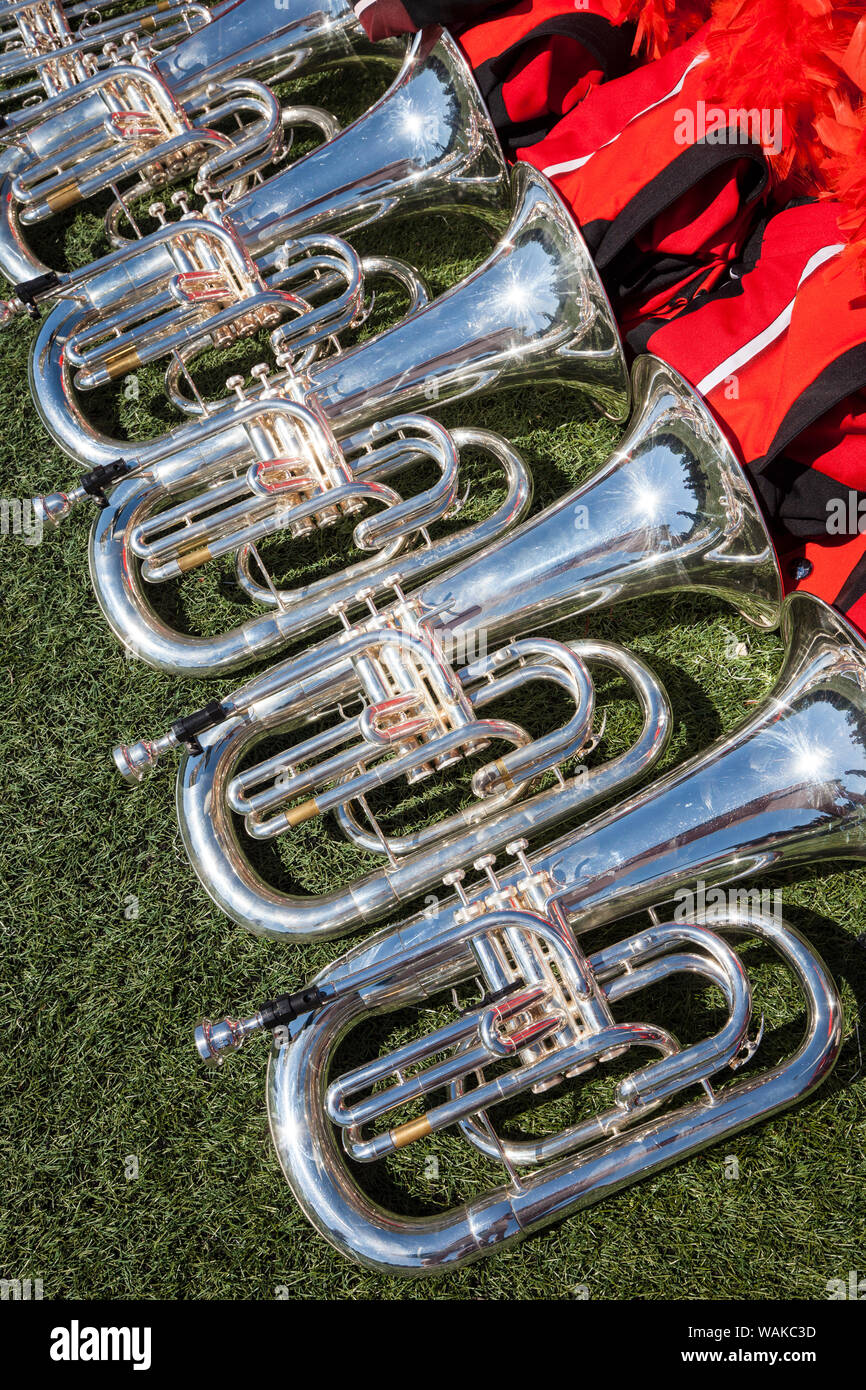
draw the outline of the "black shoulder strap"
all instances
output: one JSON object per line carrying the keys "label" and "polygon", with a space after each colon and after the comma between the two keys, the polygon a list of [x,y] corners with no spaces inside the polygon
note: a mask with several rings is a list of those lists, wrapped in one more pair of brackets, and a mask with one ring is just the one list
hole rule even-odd
{"label": "black shoulder strap", "polygon": [[475,77],[506,152],[513,156],[519,148],[529,147],[543,139],[561,117],[555,113],[534,122],[512,122],[505,105],[503,89],[523,51],[529,45],[550,37],[568,37],[576,40],[593,55],[606,81],[624,74],[636,63],[631,54],[635,33],[634,26],[615,26],[601,16],[586,14],[563,14],[544,21],[503,52],[479,65],[475,72]]}

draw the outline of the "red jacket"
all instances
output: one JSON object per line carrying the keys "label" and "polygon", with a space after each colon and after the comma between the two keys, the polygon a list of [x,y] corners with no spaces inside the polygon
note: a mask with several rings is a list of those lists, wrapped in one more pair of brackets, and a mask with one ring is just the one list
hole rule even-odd
{"label": "red jacket", "polygon": [[672,0],[524,0],[515,3],[494,3],[490,0],[358,0],[354,9],[372,37],[377,39],[438,23],[448,26],[458,37],[473,68],[505,149],[510,155],[544,137],[559,118],[575,107],[595,86],[634,69],[647,53],[652,54],[696,29],[709,8],[709,0],[691,0],[677,4]]}
{"label": "red jacket", "polygon": [[626,329],[650,314],[674,314],[700,289],[711,286],[741,253],[769,190],[769,171],[762,144],[732,126],[722,141],[688,138],[697,128],[686,119],[705,98],[706,49],[700,34],[667,55],[595,90],[580,107],[561,120],[544,140],[518,153],[549,176],[576,216]]}
{"label": "red jacket", "polygon": [[638,344],[674,365],[704,396],[748,470],[774,530],[788,587],[807,590],[840,607],[866,633],[866,286],[861,268],[842,231],[843,209],[833,202],[807,202],[776,214],[760,224],[728,278],[709,293],[698,296],[676,318],[651,320],[641,326]]}

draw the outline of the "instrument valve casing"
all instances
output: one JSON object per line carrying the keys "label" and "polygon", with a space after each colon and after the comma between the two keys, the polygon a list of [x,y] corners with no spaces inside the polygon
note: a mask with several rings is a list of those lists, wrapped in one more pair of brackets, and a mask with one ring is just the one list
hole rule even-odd
{"label": "instrument valve casing", "polygon": [[541,870],[521,878],[515,886],[514,895],[527,910],[546,912],[548,902],[554,891],[553,881],[546,871]]}
{"label": "instrument valve casing", "polygon": [[477,899],[461,907],[455,914],[455,923],[458,925],[463,925],[487,914],[488,909],[483,899]]}

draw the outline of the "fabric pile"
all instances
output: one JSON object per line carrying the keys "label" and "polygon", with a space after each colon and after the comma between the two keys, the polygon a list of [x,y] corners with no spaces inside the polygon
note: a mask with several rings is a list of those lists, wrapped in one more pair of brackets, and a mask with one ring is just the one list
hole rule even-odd
{"label": "fabric pile", "polygon": [[835,605],[866,630],[866,5],[821,0],[521,0],[516,4],[422,0],[360,0],[355,11],[374,39],[442,22],[456,33],[476,75],[506,152],[544,171],[574,213],[606,284],[630,349],[655,353],[676,368],[707,400],[752,480],[772,527],[789,589],[804,589]]}

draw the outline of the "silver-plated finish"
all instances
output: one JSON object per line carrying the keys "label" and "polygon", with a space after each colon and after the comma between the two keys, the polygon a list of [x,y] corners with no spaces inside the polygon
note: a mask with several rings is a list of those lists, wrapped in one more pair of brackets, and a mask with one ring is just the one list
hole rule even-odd
{"label": "silver-plated finish", "polygon": [[[271,733],[302,726],[306,716],[356,693],[364,673],[358,669],[373,640],[372,655],[385,656],[384,635],[398,636],[397,651],[402,649],[411,614],[404,615],[400,635],[382,615],[347,634],[344,654],[313,649],[309,656],[293,663],[290,682],[278,668],[251,682],[222,704],[226,718],[217,728],[201,733],[201,755],[185,755],[178,775],[177,809],[187,855],[207,892],[228,916],[257,934],[302,940],[336,937],[382,918],[440,881],[450,869],[496,851],[520,836],[532,835],[626,787],[654,766],[667,746],[671,719],[664,691],[640,660],[609,644],[586,642],[571,645],[583,662],[597,662],[621,672],[633,688],[644,718],[643,730],[632,750],[609,763],[560,778],[552,789],[532,793],[532,780],[517,781],[516,795],[499,798],[497,786],[479,786],[474,802],[453,826],[447,823],[418,839],[391,843],[376,869],[330,893],[313,898],[279,892],[258,874],[244,853],[232,817],[232,801],[237,801],[236,774],[242,758]],[[120,770],[135,778],[173,745],[169,737],[118,751],[114,757]],[[487,676],[469,667],[459,673],[459,688],[470,694]],[[295,767],[300,747],[292,744],[278,760],[284,770]],[[455,679],[435,640],[431,643],[447,680]],[[494,662],[515,657],[504,647]],[[399,679],[403,668],[398,664],[393,675]],[[422,641],[432,640],[422,626]],[[356,732],[347,724],[345,738]],[[301,818],[313,809],[304,805]]]}
{"label": "silver-plated finish", "polygon": [[[270,89],[250,78],[236,78],[196,102],[181,103],[148,64],[130,62],[97,72],[45,104],[51,117],[27,131],[20,121],[14,144],[14,167],[3,180],[0,231],[0,269],[10,279],[24,262],[32,278],[49,270],[30,250],[26,236],[27,228],[106,190],[113,191],[118,206],[198,170],[206,192],[242,187],[258,168],[279,157],[284,145],[280,107]],[[229,125],[230,135],[219,130],[220,123]],[[16,296],[9,303],[14,310],[20,303]]]}
{"label": "silver-plated finish", "polygon": [[[427,582],[410,599],[409,617],[444,650],[475,651],[482,636],[488,648],[569,614],[671,588],[700,587],[737,603],[751,620],[765,627],[778,621],[781,589],[779,574],[761,515],[741,471],[708,412],[682,380],[663,363],[647,357],[635,367],[637,414],[624,447],[582,488],[444,576]],[[252,872],[231,824],[228,801],[239,761],[267,734],[298,729],[317,702],[330,706],[357,694],[359,682],[348,657],[351,641],[365,639],[369,618],[331,642],[322,642],[302,658],[284,661],[222,702],[225,719],[201,735],[202,753],[186,754],[178,778],[178,811],[187,850],[200,879],[219,906],[248,929],[269,934],[347,930],[395,906],[448,866],[448,857],[425,861],[420,843],[403,846],[399,866],[383,865],[382,877],[314,905],[277,893]],[[138,777],[172,746],[157,740],[119,758]],[[505,840],[541,827],[533,802],[521,823],[505,817]],[[402,595],[374,621],[402,631],[408,610]],[[290,740],[282,761],[298,762],[298,750]],[[566,814],[571,805],[561,789],[556,807]],[[477,852],[492,846],[476,837],[470,847]],[[447,851],[457,855],[457,841]]]}
{"label": "silver-plated finish", "polygon": [[[399,411],[430,408],[474,393],[539,382],[565,384],[585,393],[612,419],[625,420],[629,408],[629,378],[613,312],[581,235],[547,179],[528,165],[518,165],[512,172],[514,211],[508,231],[482,266],[418,314],[332,360],[327,359],[300,370],[290,369],[272,376],[268,387],[315,407],[339,434],[364,427]],[[78,309],[62,303],[43,321],[30,364],[30,385],[38,409],[52,437],[67,453],[96,465],[124,457],[133,467],[169,451],[195,444],[195,426],[183,425],[138,447],[96,431],[77,404],[64,346],[77,325]],[[234,403],[211,409],[210,422],[223,418],[230,429]]]}
{"label": "silver-plated finish", "polygon": [[97,70],[129,56],[134,50],[127,35],[143,36],[154,50],[175,44],[210,21],[211,14],[205,4],[182,1],[168,4],[165,0],[105,19],[100,11],[115,7],[105,0],[84,4],[63,4],[58,0],[26,0],[22,3],[5,5],[0,16],[0,103],[7,121],[15,116],[33,118],[33,109],[49,98],[76,85]]}
{"label": "silver-plated finish", "polygon": [[246,1038],[263,1027],[262,1015],[256,1015],[244,1020],[223,1020],[214,1024],[206,1018],[196,1030],[196,1046],[202,1060],[208,1063],[222,1063],[224,1052],[238,1050],[243,1044]]}
{"label": "silver-plated finish", "polygon": [[[729,883],[798,864],[866,859],[866,642],[843,618],[818,600],[798,593],[787,600],[782,620],[787,649],[784,667],[767,702],[703,754],[609,812],[499,875],[493,895],[488,883],[357,948],[320,974],[316,1007],[296,1024],[272,1061],[267,1091],[272,1134],[288,1182],[312,1222],[343,1254],[376,1269],[409,1274],[433,1273],[479,1257],[751,1124],[806,1095],[831,1069],[841,1045],[841,1004],[822,961],[796,931],[770,916],[714,908],[710,925],[658,924],[586,957],[579,945],[590,932],[670,899],[680,887]],[[356,1023],[372,1014],[429,1002],[442,989],[478,975],[490,981],[475,933],[491,948],[496,938],[516,930],[532,948],[528,968],[563,959],[558,979],[568,982],[583,971],[593,983],[596,1001],[612,1003],[674,972],[701,973],[724,989],[730,1021],[713,1040],[683,1052],[645,1024],[610,1027],[603,1015],[583,1021],[584,1039],[539,1062],[529,1056],[502,1086],[463,1093],[461,1060],[483,1066],[494,1057],[490,1020],[477,1016],[458,1042],[481,1052],[443,1062],[438,1033],[409,1044],[416,1067],[412,1095],[420,1098],[448,1067],[449,1100],[416,1122],[365,1140],[360,1125],[379,1121],[402,1093],[380,1088],[399,1069],[400,1051],[334,1081],[330,1066],[334,1047]],[[359,1190],[335,1141],[334,1120],[357,1158],[369,1160],[455,1121],[468,1141],[505,1164],[512,1182],[437,1218],[420,1220],[380,1210]],[[490,1105],[548,1076],[635,1040],[659,1048],[663,1057],[620,1082],[611,1111],[535,1143],[499,1142],[472,1098]],[[779,951],[802,989],[806,1007],[804,1041],[789,1060],[718,1090],[718,1066],[742,1067],[758,1053],[761,1039],[748,1039],[749,988],[718,935],[753,934]],[[560,1021],[568,1000],[592,997],[570,983],[564,1000],[548,980],[546,995],[517,1017],[521,1029],[554,1013]],[[706,1094],[658,1117],[644,1117],[697,1080]],[[537,982],[520,963],[511,973],[513,989]],[[374,1080],[381,1084],[372,1101],[354,1102]],[[521,908],[502,913],[503,901]]]}
{"label": "silver-plated finish", "polygon": [[359,427],[395,409],[412,409],[434,398],[439,405],[482,392],[538,383],[571,386],[586,393],[612,420],[623,421],[628,413],[629,385],[621,343],[610,303],[578,229],[547,178],[529,166],[517,165],[513,172],[515,210],[510,227],[492,254],[478,269],[408,322],[399,324],[375,340],[311,368],[308,384],[325,416],[345,427]]}
{"label": "silver-plated finish", "polygon": [[[310,122],[321,126],[326,145],[260,183],[254,193],[231,200],[231,225],[254,257],[264,256],[290,237],[318,230],[348,231],[388,215],[456,209],[470,211],[501,231],[507,223],[510,194],[504,160],[493,128],[468,64],[448,34],[434,28],[413,38],[395,83],[373,107],[340,135],[326,114],[308,106],[284,109],[283,125]],[[122,247],[123,257],[111,254],[60,278],[57,284],[42,294],[39,303],[75,294],[108,312],[113,295],[124,296],[127,285],[156,278],[160,262],[152,263],[150,253],[154,241],[167,242],[162,231]],[[104,273],[124,263],[126,279],[113,283]],[[112,212],[107,222],[116,245],[121,242]],[[100,288],[88,296],[87,287],[96,278]],[[184,230],[175,223],[177,236]]]}
{"label": "silver-plated finish", "polygon": [[[621,916],[668,897],[678,885],[701,877],[710,885],[797,862],[830,857],[864,857],[866,812],[866,657],[862,640],[836,613],[818,601],[798,594],[785,603],[788,658],[770,701],[729,736],[605,818],[548,849],[535,866],[550,877],[570,914],[579,910],[587,928],[606,922],[611,906]],[[314,901],[278,893],[253,872],[242,851],[229,814],[228,789],[241,756],[274,727],[286,728],[289,710],[296,725],[321,701],[339,698],[353,689],[351,665],[314,650],[307,658],[265,674],[222,703],[227,720],[201,736],[203,754],[185,756],[178,778],[177,805],[185,846],[204,888],[228,915],[251,931],[278,936],[335,935],[391,911],[454,868],[523,834],[537,835],[542,827],[532,797],[508,811],[501,822],[507,833],[488,843],[492,825],[446,840],[430,855],[412,854],[346,889]],[[639,690],[649,727],[659,732],[661,697],[633,667],[626,673]],[[584,802],[562,787],[546,825]],[[156,760],[155,744],[140,746],[139,769]],[[598,774],[578,778],[585,792]],[[584,660],[590,659],[585,643],[578,645]],[[504,891],[517,880],[504,878]]]}
{"label": "silver-plated finish", "polygon": [[[861,636],[835,611],[811,596],[796,593],[786,600],[782,625],[788,648],[783,669],[768,701],[701,757],[689,761],[646,793],[625,803],[614,816],[597,821],[566,847],[552,847],[544,860],[555,882],[563,885],[562,902],[580,931],[657,899],[662,883],[669,889],[699,876],[709,885],[765,874],[773,869],[825,860],[866,859],[866,647]],[[609,875],[613,852],[617,855],[615,881],[602,887],[598,873]]]}
{"label": "silver-plated finish", "polygon": [[[796,930],[767,916],[730,912],[705,924],[662,923],[587,958],[569,931],[566,917],[553,906],[549,911],[505,910],[429,933],[409,948],[404,940],[389,960],[359,950],[319,978],[327,1006],[301,1022],[292,1041],[279,1047],[269,1064],[267,1096],[272,1138],[294,1196],[315,1228],[342,1254],[381,1273],[408,1275],[437,1274],[501,1249],[555,1221],[777,1113],[811,1092],[831,1071],[842,1043],[842,1011],[838,992],[823,962]],[[419,1061],[438,1044],[459,1042],[451,1063],[442,1062],[402,1088],[416,1096],[440,1077],[450,1083],[449,1101],[367,1143],[352,1122],[366,1110],[341,1112],[344,1091],[390,1071],[402,1054],[394,1053],[351,1077],[334,1080],[330,1070],[335,1048],[351,1029],[372,1014],[430,1001],[446,984],[480,975],[478,942],[518,934],[542,971],[555,959],[562,978],[584,985],[578,1026],[539,1057],[520,1051],[520,1065],[485,1083],[483,1067],[495,1058],[490,1031],[509,1027],[488,1008],[463,1020],[464,1041],[430,1035],[403,1049]],[[508,1181],[441,1215],[421,1218],[382,1209],[356,1184],[333,1129],[335,1117],[350,1151],[367,1162],[456,1121],[465,1137],[506,1166]],[[559,1081],[637,1046],[662,1054],[620,1082],[612,1108],[535,1145],[502,1142],[492,1129],[490,1107],[551,1078]],[[803,1041],[785,1061],[717,1090],[722,1067],[738,1068],[754,1049],[747,1039],[752,998],[742,964],[723,938],[728,935],[756,937],[780,954],[805,1000]],[[718,1034],[683,1050],[665,1030],[642,1023],[614,1024],[607,1004],[674,974],[712,981],[724,992],[728,1019]],[[515,1052],[525,1040],[563,1027],[563,994],[549,984],[515,997],[518,1024],[510,1038]],[[400,1092],[376,1094],[366,1111],[374,1120]],[[477,1089],[463,1093],[459,1078],[474,1065],[482,1078]],[[704,1088],[700,1100],[678,1098],[697,1083]],[[676,1109],[653,1114],[670,1099],[679,1099]]]}
{"label": "silver-plated finish", "polygon": [[[329,66],[361,55],[396,63],[402,44],[371,45],[345,0],[297,0],[277,10],[253,0],[237,0],[214,13],[209,23],[160,55],[131,36],[103,69],[93,62],[75,81],[48,97],[38,108],[26,108],[13,116],[7,135],[15,144],[15,173],[2,181],[0,210],[0,270],[14,281],[41,275],[46,269],[26,244],[23,221],[37,221],[125,180],[127,196],[139,196],[198,167],[215,146],[220,153],[223,178],[210,184],[211,192],[244,192],[249,177],[281,155],[283,130],[248,118],[238,137],[222,135],[214,129],[221,119],[243,109],[239,103],[228,109],[221,95],[229,88],[261,87],[260,78],[276,80],[302,69]],[[116,222],[116,209],[107,216],[109,224]]]}
{"label": "silver-plated finish", "polygon": [[[778,869],[830,860],[866,859],[866,641],[837,611],[810,595],[797,593],[785,600],[782,621],[787,656],[770,696],[734,729],[706,750],[636,795],[533,857],[533,870],[550,878],[549,897],[566,911],[573,931],[582,933],[672,898],[676,889],[702,879],[709,887],[758,877]],[[407,933],[449,926],[462,905],[454,900],[433,915],[411,919]],[[515,886],[524,874],[501,874],[503,891]]]}
{"label": "silver-plated finish", "polygon": [[548,625],[575,613],[673,590],[700,589],[730,601],[758,626],[774,628],[781,618],[782,586],[773,546],[759,506],[742,469],[709,410],[682,377],[659,359],[646,355],[635,362],[632,375],[633,417],[625,438],[606,463],[589,481],[519,528],[513,536],[424,588],[423,599],[452,641],[460,641],[481,627],[490,636]]}
{"label": "silver-plated finish", "polygon": [[[277,256],[301,237],[349,231],[385,217],[440,210],[470,212],[500,232],[508,224],[512,188],[499,143],[468,65],[451,37],[438,29],[415,37],[396,81],[382,99],[348,129],[237,201],[210,204],[205,214],[239,239],[238,253],[256,260],[263,275],[271,279]],[[95,460],[90,429],[72,386],[87,387],[89,382],[71,380],[68,345],[87,324],[107,320],[118,312],[134,316],[137,304],[167,293],[188,234],[186,218],[61,279],[41,295],[40,302],[61,301],[42,329],[36,344],[32,381],[36,402],[50,432],[69,453]],[[106,446],[104,439],[95,444],[98,453]]]}
{"label": "silver-plated finish", "polygon": [[278,8],[252,0],[235,0],[221,8],[206,34],[193,35],[158,58],[157,72],[184,99],[202,93],[210,83],[221,83],[231,76],[255,76],[267,82],[281,81],[303,72],[363,59],[398,64],[404,47],[398,40],[371,44],[347,0],[286,0]]}
{"label": "silver-plated finish", "polygon": [[[264,377],[260,389],[172,435],[176,451],[162,438],[132,457],[124,450],[127,474],[94,526],[90,566],[101,606],[118,637],[138,656],[174,671],[224,671],[264,654],[326,620],[332,603],[351,601],[353,584],[381,585],[393,574],[392,559],[415,532],[412,554],[401,556],[400,573],[407,584],[469,553],[469,547],[499,535],[520,516],[528,493],[525,479],[509,495],[494,528],[473,529],[466,537],[419,549],[425,513],[413,507],[391,514],[388,526],[365,518],[355,532],[359,548],[383,551],[375,562],[351,566],[343,576],[295,594],[257,593],[277,610],[213,640],[174,636],[152,613],[136,563],[134,538],[164,500],[196,491],[187,508],[171,514],[178,524],[191,523],[178,536],[184,546],[196,539],[192,564],[211,557],[214,537],[219,554],[275,529],[277,509],[264,510],[237,479],[237,472],[275,455],[270,438],[263,453],[261,433],[275,413],[306,415],[318,435],[328,434],[331,463],[353,489],[375,464],[376,442],[392,426],[375,408],[388,391],[376,387],[375,373],[382,369],[399,400],[424,400],[434,379],[443,385],[439,396],[536,379],[568,380],[620,416],[630,391],[612,311],[581,238],[544,178],[525,167],[515,174],[517,208],[508,234],[488,262],[457,289],[412,316],[424,321],[417,334],[403,334],[400,325],[345,356],[353,398],[345,417],[335,402],[340,394],[325,363]],[[43,383],[53,377],[44,360],[59,364],[66,407],[73,397],[72,374],[88,341],[78,318],[76,335],[64,340],[49,317],[38,342],[32,371]],[[321,509],[312,495],[301,504],[305,512],[282,512],[290,526],[344,499],[324,494]],[[57,494],[43,501],[44,515],[60,519],[82,495]],[[705,522],[704,551],[721,544],[721,506]],[[475,434],[475,442],[491,449],[514,475],[507,445]],[[219,496],[230,506],[211,525],[197,519]],[[281,451],[314,464],[307,445],[285,438]],[[150,578],[168,577],[184,569],[184,557],[175,549],[175,568],[151,569]],[[187,240],[208,240],[206,224],[187,221]],[[116,460],[118,450],[95,440],[100,464]],[[365,376],[369,396],[362,405],[355,397],[358,376]],[[398,359],[408,383],[400,390],[390,377]],[[147,251],[154,268],[167,251],[156,241]],[[110,283],[127,274],[126,262],[105,273]],[[486,322],[478,323],[477,304],[489,298]],[[360,447],[374,453],[351,464],[350,454]],[[215,320],[207,319],[189,331],[210,333]],[[460,321],[465,311],[475,325],[476,337]],[[247,258],[240,257],[251,284],[255,276]],[[330,398],[327,407],[319,401],[320,381]],[[257,531],[248,532],[254,499]],[[92,281],[88,293],[95,298],[102,282]],[[522,295],[538,307],[527,313]],[[241,577],[246,590],[254,592],[248,576]],[[459,86],[450,69],[449,86]]]}
{"label": "silver-plated finish", "polygon": [[448,32],[433,28],[415,36],[392,86],[365,114],[335,138],[231,203],[230,224],[256,258],[300,231],[338,231],[341,235],[391,216],[468,211],[501,232],[508,224],[510,199],[505,161],[469,64]]}
{"label": "silver-plated finish", "polygon": [[[242,666],[297,636],[333,621],[330,610],[336,605],[353,605],[362,586],[378,587],[398,566],[405,584],[414,584],[502,536],[526,515],[532,493],[531,480],[519,455],[497,436],[481,430],[454,430],[449,435],[459,461],[461,451],[478,448],[491,455],[504,472],[505,498],[486,519],[428,545],[415,531],[417,498],[412,500],[411,514],[399,513],[408,504],[395,493],[389,500],[381,490],[378,499],[389,507],[383,515],[399,526],[398,533],[380,548],[324,578],[291,591],[277,590],[276,595],[245,580],[257,601],[270,607],[239,627],[213,639],[180,634],[158,616],[151,598],[152,588],[143,577],[140,562],[133,549],[133,539],[160,505],[189,486],[182,460],[168,459],[119,484],[112,492],[110,505],[98,514],[91,534],[90,567],[94,590],[107,621],[125,647],[150,664],[177,674],[216,673]],[[245,413],[250,422],[250,444],[259,444],[262,453],[278,419],[293,409],[291,402],[278,400],[269,413],[264,402],[252,402]],[[336,463],[358,487],[351,500],[363,504],[382,486],[372,478],[367,483],[364,452],[346,455],[335,443],[339,456]],[[257,501],[255,515],[268,531],[301,520],[301,511],[276,495],[269,506]],[[192,457],[192,467],[212,484],[226,471],[218,457],[208,465],[206,453],[207,436],[201,435],[202,458]],[[411,442],[381,463],[382,477],[403,457],[412,458]],[[253,507],[255,495],[243,480],[234,490]],[[332,488],[318,495],[320,509],[334,504]],[[236,520],[230,533],[239,544],[243,540],[242,519]],[[242,424],[245,414],[238,411],[237,423]],[[266,438],[256,437],[265,428]]]}
{"label": "silver-plated finish", "polygon": [[[255,456],[252,437],[235,447],[220,424],[208,423],[199,430],[196,449],[158,460],[118,485],[94,525],[91,540],[91,576],[105,618],[126,648],[151,664],[175,673],[218,674],[264,655],[328,622],[333,603],[351,604],[357,587],[383,584],[399,569],[402,587],[409,588],[434,569],[450,567],[437,584],[426,583],[420,597],[447,639],[468,645],[478,631],[497,641],[513,631],[529,631],[582,611],[677,589],[698,588],[733,602],[754,623],[772,628],[779,620],[781,584],[771,542],[746,478],[710,413],[682,379],[658,359],[644,357],[633,370],[634,416],[622,445],[595,477],[516,531],[509,542],[502,538],[523,516],[530,494],[529,480],[512,451],[494,436],[457,430],[453,437],[461,448],[474,443],[493,451],[506,469],[509,496],[492,521],[438,545],[398,553],[388,547],[376,562],[352,566],[326,583],[277,596],[246,581],[249,595],[274,610],[218,637],[198,638],[174,633],[154,612],[130,543],[135,530],[174,494],[182,495],[197,478],[208,487],[199,495],[206,504],[229,462],[235,472]],[[234,427],[267,419],[268,413],[303,414],[304,409],[276,397],[242,402],[234,411]],[[68,499],[57,493],[45,506],[65,516]],[[459,558],[484,546],[482,553],[456,569]],[[378,422],[373,440],[387,431],[386,422]],[[240,545],[244,536],[238,525],[232,533]],[[233,484],[233,494],[244,495],[243,485]]]}

